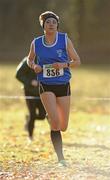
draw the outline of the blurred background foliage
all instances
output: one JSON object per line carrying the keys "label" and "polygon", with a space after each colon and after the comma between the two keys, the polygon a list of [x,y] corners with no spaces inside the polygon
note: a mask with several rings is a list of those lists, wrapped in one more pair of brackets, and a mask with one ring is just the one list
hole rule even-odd
{"label": "blurred background foliage", "polygon": [[74,43],[76,49],[81,57],[82,63],[87,64],[91,64],[95,63],[107,64],[110,62],[110,38],[109,40],[110,32],[110,1],[108,0],[48,0],[39,0],[41,1],[34,0],[28,1],[30,0],[0,0],[0,63],[7,62],[9,63],[14,62],[18,62],[29,52],[30,44],[34,37],[41,35],[43,31],[39,24],[38,18],[41,13],[47,10],[53,11],[60,16],[60,31],[67,32],[69,36]]}

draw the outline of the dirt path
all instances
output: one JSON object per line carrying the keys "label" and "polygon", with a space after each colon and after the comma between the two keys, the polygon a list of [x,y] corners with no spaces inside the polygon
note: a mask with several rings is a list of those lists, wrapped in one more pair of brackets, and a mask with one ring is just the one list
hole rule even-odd
{"label": "dirt path", "polygon": [[[34,159],[30,164],[25,162],[17,162],[16,165],[14,161],[10,161],[10,165],[9,165],[7,170],[3,171],[2,166],[1,169],[0,176],[0,180],[49,180],[110,180],[110,162],[109,160],[110,148],[105,146],[106,145],[102,145],[94,144],[96,145],[78,144],[75,143],[70,146],[70,144],[65,144],[65,151],[64,151],[68,160],[68,167],[59,167],[57,163],[54,159],[43,157],[39,158],[36,160]],[[72,155],[73,152],[73,157]],[[75,155],[76,152],[76,157]]]}

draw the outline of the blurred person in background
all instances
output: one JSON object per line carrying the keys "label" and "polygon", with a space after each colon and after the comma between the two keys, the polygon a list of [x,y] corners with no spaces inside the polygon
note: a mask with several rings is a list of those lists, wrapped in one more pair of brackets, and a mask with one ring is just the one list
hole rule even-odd
{"label": "blurred person in background", "polygon": [[35,120],[44,120],[46,116],[46,112],[40,99],[39,92],[39,82],[38,82],[36,73],[27,65],[27,57],[25,57],[20,63],[17,67],[16,72],[16,76],[17,80],[18,80],[23,84],[24,88],[24,93],[28,110],[29,111],[29,115],[26,115],[26,121],[25,128],[28,132],[29,137],[32,141],[33,137],[33,132],[35,124]]}
{"label": "blurred person in background", "polygon": [[[62,136],[61,131],[66,131],[68,124],[70,108],[70,97],[71,93],[70,86],[70,80],[71,76],[70,67],[76,68],[79,64],[80,66],[80,59],[77,53],[74,48],[73,44],[69,38],[68,37],[66,33],[62,33],[58,31],[59,25],[59,17],[54,13],[50,11],[46,11],[39,16],[40,25],[41,25],[44,31],[43,35],[36,38],[32,41],[30,48],[30,53],[29,51],[27,62],[30,68],[34,70],[37,73],[38,79],[40,83],[40,89],[39,89],[42,102],[48,114],[50,126],[50,135],[53,146],[55,151],[58,158],[58,164],[62,166],[67,166],[67,162],[65,160],[63,152]],[[35,61],[36,56],[37,58],[37,64]]]}

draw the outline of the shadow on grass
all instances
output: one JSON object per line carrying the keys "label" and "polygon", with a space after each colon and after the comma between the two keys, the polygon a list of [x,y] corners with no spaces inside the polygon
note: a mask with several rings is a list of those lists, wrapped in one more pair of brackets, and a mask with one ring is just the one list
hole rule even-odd
{"label": "shadow on grass", "polygon": [[71,147],[84,148],[100,148],[101,149],[110,151],[110,148],[105,146],[106,145],[96,145],[98,144],[91,145],[85,144],[71,143],[65,143],[65,146]]}
{"label": "shadow on grass", "polygon": [[86,167],[82,169],[84,172],[89,173],[95,174],[97,176],[101,175],[102,176],[109,177],[110,179],[110,168],[105,167],[108,169],[106,170],[98,169],[94,167]]}

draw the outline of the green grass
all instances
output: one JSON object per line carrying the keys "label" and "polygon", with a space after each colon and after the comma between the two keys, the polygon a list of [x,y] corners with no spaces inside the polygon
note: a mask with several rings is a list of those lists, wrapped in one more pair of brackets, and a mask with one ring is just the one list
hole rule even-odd
{"label": "green grass", "polygon": [[[101,98],[110,97],[110,84],[109,82],[110,72],[108,67],[83,67],[83,66],[77,69],[73,69],[72,72],[71,86],[72,92],[71,105],[70,120],[67,132],[63,133],[64,153],[66,158],[70,164],[70,168],[64,169],[58,168],[56,163],[57,159],[50,141],[49,131],[49,127],[47,121],[36,121],[36,125],[34,133],[34,141],[31,143],[28,141],[27,134],[24,130],[25,116],[27,111],[24,99],[0,99],[0,134],[1,132],[0,141],[0,179],[8,180],[8,178],[13,179],[21,180],[25,179],[32,180],[58,180],[72,180],[70,179],[77,180],[97,180],[95,179],[104,180],[109,180],[110,174],[110,160],[109,156],[110,150],[110,100],[106,101],[102,99],[97,99],[93,100],[91,99],[87,99],[87,97],[92,98],[92,97]],[[0,95],[19,96],[23,95],[23,90],[21,89],[21,85],[15,78],[15,73],[16,65],[2,65],[0,68]]]}

